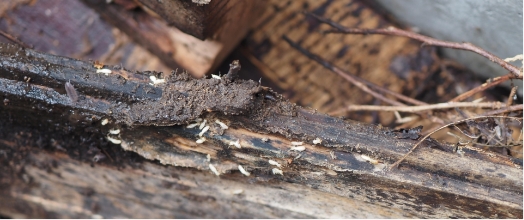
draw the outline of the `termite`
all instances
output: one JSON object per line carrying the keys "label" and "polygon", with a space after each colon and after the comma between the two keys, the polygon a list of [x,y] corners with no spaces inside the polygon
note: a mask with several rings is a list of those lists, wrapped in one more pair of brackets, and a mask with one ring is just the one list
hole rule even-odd
{"label": "termite", "polygon": [[217,176],[221,175],[220,174],[217,169],[216,169],[214,165],[210,164],[209,163],[209,167],[212,172]]}
{"label": "termite", "polygon": [[113,129],[109,130],[109,133],[112,134],[116,135],[120,133],[120,130],[118,129]]}
{"label": "termite", "polygon": [[203,143],[207,140],[206,139],[205,137],[201,137],[201,138],[196,140],[196,143],[199,144]]}
{"label": "termite", "polygon": [[153,85],[163,83],[165,83],[165,79],[158,79],[154,76],[150,76],[150,80],[151,80]]}
{"label": "termite", "polygon": [[109,69],[98,69],[97,68],[96,73],[105,73],[103,74],[108,75],[112,73],[113,72]]}
{"label": "termite", "polygon": [[123,141],[113,138],[112,138],[109,136],[108,136],[105,138],[114,144],[121,144],[122,142]]}
{"label": "termite", "polygon": [[199,123],[192,123],[194,124],[190,124],[185,127],[187,128],[193,128],[201,124]]}
{"label": "termite", "polygon": [[205,118],[201,124],[200,123],[199,129],[203,129],[204,128],[207,121]]}
{"label": "termite", "polygon": [[303,145],[303,142],[291,142],[291,145],[296,146]]}
{"label": "termite", "polygon": [[280,168],[281,166],[282,165],[277,162],[273,160],[269,160],[269,162],[268,160],[269,164],[276,166]]}
{"label": "termite", "polygon": [[218,124],[219,124],[222,129],[228,129],[228,126],[224,123],[220,121],[218,119],[214,121]]}
{"label": "termite", "polygon": [[240,172],[246,176],[250,176],[250,173],[245,170],[241,165],[238,165],[238,168]]}
{"label": "termite", "polygon": [[306,149],[305,146],[292,146],[290,150],[297,151],[299,151],[300,152],[305,150]]}
{"label": "termite", "polygon": [[273,168],[272,171],[273,174],[275,175],[279,174],[277,175],[283,175],[283,171],[277,168]]}
{"label": "termite", "polygon": [[208,131],[209,130],[209,126],[205,126],[199,134],[200,137],[202,137],[204,133]]}

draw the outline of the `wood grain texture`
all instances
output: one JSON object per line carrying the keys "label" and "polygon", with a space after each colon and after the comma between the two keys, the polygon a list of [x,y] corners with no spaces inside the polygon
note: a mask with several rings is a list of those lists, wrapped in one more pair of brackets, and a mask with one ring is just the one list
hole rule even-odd
{"label": "wood grain texture", "polygon": [[[211,1],[211,4],[202,6],[186,1],[169,0],[160,2],[156,1],[142,1],[143,4],[151,8],[166,20],[160,19],[150,15],[143,11],[128,11],[116,4],[108,4],[103,0],[84,0],[83,2],[100,14],[102,18],[128,35],[136,42],[146,48],[172,69],[181,68],[186,70],[196,77],[201,77],[215,69],[227,56],[247,33],[251,29],[251,24],[264,9],[265,1]],[[168,25],[175,21],[176,25],[180,25],[181,30]],[[194,37],[188,34],[195,34]]]}
{"label": "wood grain texture", "polygon": [[[351,218],[407,217],[424,218],[522,218],[522,161],[473,149],[461,155],[453,151],[454,147],[429,139],[397,169],[390,171],[383,170],[409,150],[416,140],[396,138],[391,129],[328,116],[296,105],[265,88],[260,88],[263,93],[244,93],[253,100],[237,115],[226,114],[235,103],[234,99],[217,97],[214,102],[224,104],[209,112],[205,111],[196,116],[207,120],[208,132],[202,134],[207,140],[200,145],[195,142],[202,130],[184,126],[131,126],[116,117],[124,113],[110,105],[114,103],[131,108],[135,102],[151,103],[143,112],[160,110],[161,117],[170,110],[154,103],[165,96],[172,85],[178,85],[178,91],[196,97],[195,88],[213,91],[224,83],[211,79],[181,79],[154,86],[142,79],[150,74],[137,72],[130,75],[92,76],[83,87],[78,87],[80,99],[91,99],[100,103],[86,108],[80,102],[70,102],[62,84],[70,79],[80,81],[74,75],[59,77],[62,73],[87,72],[93,63],[55,56],[13,46],[2,45],[0,97],[4,100],[1,110],[0,131],[0,201],[9,201],[0,207],[0,214],[10,217],[54,217],[59,218],[116,217],[232,217],[326,218],[330,217]],[[40,69],[51,79],[20,82],[23,76]],[[152,88],[156,92],[121,96],[126,87]],[[291,151],[291,141],[303,141],[304,151]],[[159,118],[144,117],[143,124],[158,125]],[[199,98],[189,97],[187,106],[200,105]],[[234,80],[235,84],[255,87],[252,81]],[[238,170],[240,164],[251,174],[247,177]],[[214,121],[218,119],[230,127],[225,130]],[[231,147],[229,142],[238,140],[242,148]],[[88,90],[101,85],[106,85],[103,91]],[[47,70],[37,68],[39,64],[55,67]],[[281,169],[284,175],[274,175],[273,168]],[[315,138],[323,139],[321,144],[311,144]],[[95,99],[87,94],[96,94],[105,98]],[[218,171],[217,177],[210,168],[210,163]],[[101,123],[102,119],[110,119],[106,126]],[[181,123],[192,123],[195,117]],[[279,163],[280,167],[273,165],[269,160]],[[40,58],[25,59],[29,56]]]}
{"label": "wood grain texture", "polygon": [[[0,8],[9,8],[9,10],[0,11],[0,30],[12,35],[32,48],[39,51],[84,60],[97,60],[103,64],[114,65],[120,65],[126,68],[143,71],[153,71],[168,72],[172,70],[164,65],[159,59],[142,47],[133,43],[130,38],[116,28],[112,27],[99,17],[93,10],[76,0],[50,0],[48,1],[35,1],[31,4],[27,1],[0,1]],[[0,42],[13,43],[5,39],[0,36]],[[10,5],[17,3],[16,8]]]}

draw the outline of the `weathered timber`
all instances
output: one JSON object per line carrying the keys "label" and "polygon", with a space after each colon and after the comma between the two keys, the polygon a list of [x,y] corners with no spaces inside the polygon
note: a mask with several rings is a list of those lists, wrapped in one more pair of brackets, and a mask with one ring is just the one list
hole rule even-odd
{"label": "weathered timber", "polygon": [[[416,140],[395,138],[390,129],[332,117],[289,103],[278,94],[253,82],[231,78],[215,79],[191,79],[185,74],[134,73],[116,68],[108,76],[97,73],[91,63],[45,54],[3,43],[0,47],[0,97],[5,103],[0,109],[3,115],[0,126],[0,161],[2,165],[0,201],[11,201],[0,209],[0,214],[12,217],[140,217],[244,217],[250,213],[255,217],[322,217],[363,218],[367,217],[490,218],[522,218],[522,161],[481,151],[467,150],[463,156],[453,152],[454,147],[432,140],[427,141],[397,169],[385,172],[386,167],[407,152]],[[199,118],[205,119],[210,130],[202,135],[207,141],[197,145],[201,129],[167,125],[192,123]],[[95,155],[89,153],[98,144],[108,157],[97,166],[93,160]],[[67,81],[74,86],[79,99],[73,102],[64,89]],[[302,141],[305,151],[291,150],[292,141]],[[150,85],[149,75],[166,79],[165,83]],[[118,141],[119,146],[108,143],[109,137]],[[251,175],[245,176],[240,171],[239,164]],[[221,128],[216,119],[228,125],[228,129]],[[273,168],[281,169],[283,175],[274,174]],[[132,153],[126,153],[119,147],[142,156],[145,160]],[[312,144],[315,138],[322,140],[321,144]],[[270,164],[269,159],[279,163],[281,167]],[[110,119],[107,125],[100,124],[103,119]],[[162,166],[150,160],[156,160],[169,166]],[[230,145],[238,140],[241,147]],[[220,176],[216,177],[210,163]],[[30,213],[20,207],[29,207]],[[160,127],[142,125],[165,125]]]}
{"label": "weathered timber", "polygon": [[258,17],[256,16],[263,12],[265,2],[255,1],[227,0],[219,1],[211,1],[207,4],[199,4],[194,2],[182,0],[168,0],[164,1],[148,0],[138,0],[142,4],[153,11],[166,21],[168,25],[176,27],[182,31],[195,37],[201,40],[228,37],[227,35],[232,36],[232,33],[225,34],[225,32],[232,32],[238,34],[246,32],[246,27]]}
{"label": "weathered timber", "polygon": [[[5,32],[32,48],[39,51],[84,60],[97,60],[103,64],[121,65],[129,69],[144,71],[148,70],[165,71],[169,72],[173,68],[168,68],[156,57],[140,46],[135,44],[126,35],[107,23],[92,9],[88,7],[79,0],[69,0],[66,5],[63,1],[0,1],[0,7],[8,10],[0,10],[0,30]],[[0,35],[0,41],[14,43],[10,40],[3,39]]]}
{"label": "weathered timber", "polygon": [[[150,15],[143,11],[130,11],[116,4],[107,4],[105,0],[82,0],[85,4],[97,11],[107,22],[121,30],[139,44],[145,47],[162,60],[165,64],[174,69],[183,68],[196,77],[201,77],[218,66],[248,32],[252,22],[263,12],[265,1],[243,1],[237,0],[213,1],[209,4],[200,6],[192,2],[180,0],[153,1],[145,0],[140,2],[160,15],[165,21]],[[178,29],[168,25],[175,25]]]}

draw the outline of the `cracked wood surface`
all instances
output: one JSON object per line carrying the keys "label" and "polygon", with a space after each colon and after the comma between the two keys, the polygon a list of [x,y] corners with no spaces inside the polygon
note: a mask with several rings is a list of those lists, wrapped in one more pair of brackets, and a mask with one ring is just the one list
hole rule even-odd
{"label": "cracked wood surface", "polygon": [[[324,218],[411,217],[444,218],[451,217],[474,218],[522,218],[522,161],[467,148],[463,156],[453,152],[453,147],[433,140],[427,141],[397,169],[390,171],[383,170],[410,149],[416,140],[395,138],[390,129],[332,117],[290,103],[280,95],[251,81],[218,79],[191,79],[184,74],[136,73],[116,68],[111,75],[97,74],[91,63],[45,54],[2,43],[0,50],[0,95],[5,104],[0,109],[3,116],[0,125],[0,161],[2,165],[0,200],[9,202],[0,209],[0,214],[11,217],[138,217],[239,217]],[[202,135],[207,139],[202,145],[195,143],[201,130],[184,126],[199,118],[206,119],[209,131]],[[79,96],[78,101],[72,103],[65,91],[66,81],[74,86]],[[291,141],[304,141],[305,151],[291,151]],[[274,175],[269,160],[278,162],[284,175]],[[150,85],[149,75],[167,79],[166,83]],[[122,141],[120,146],[107,142],[108,136]],[[102,152],[107,158],[97,163],[92,160]],[[241,164],[251,175],[245,177],[237,168]],[[229,142],[238,140],[242,148],[231,147]],[[217,178],[210,169],[211,163],[221,175]],[[215,120],[225,122],[229,128],[224,130]],[[120,129],[120,134],[109,134],[109,130]],[[316,138],[323,140],[319,145],[311,143]],[[103,119],[109,119],[109,125],[100,125]],[[176,126],[142,126],[185,124]]]}

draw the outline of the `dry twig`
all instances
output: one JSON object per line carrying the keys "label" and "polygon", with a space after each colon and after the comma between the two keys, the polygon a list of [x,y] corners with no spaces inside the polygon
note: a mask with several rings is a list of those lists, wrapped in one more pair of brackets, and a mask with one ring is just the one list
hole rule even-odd
{"label": "dry twig", "polygon": [[521,105],[515,105],[503,108],[496,110],[495,110],[488,112],[482,114],[482,116],[488,116],[500,114],[509,112],[522,111],[523,109],[523,104],[519,104]]}
{"label": "dry twig", "polygon": [[[332,64],[316,55],[310,52],[296,43],[292,41],[285,35],[281,37],[291,46],[296,49],[309,58],[317,62],[322,65],[326,68],[338,74],[359,88],[376,98],[392,105],[399,106],[406,106],[406,105],[397,101],[388,98],[372,90],[367,86],[369,86],[398,98],[402,100],[407,101],[414,104],[421,105],[426,105],[428,104],[408,97],[403,95],[386,89],[365,80],[358,77],[352,75],[338,68]],[[432,121],[437,123],[444,124],[442,120],[436,117],[429,115],[427,115]]]}
{"label": "dry twig", "polygon": [[[468,102],[451,102],[447,103],[430,104],[421,106],[387,106],[365,105],[351,105],[347,107],[344,111],[389,111],[412,112],[417,112],[431,110],[442,109],[446,109],[459,107],[482,108],[493,108],[500,109],[505,104],[500,102],[484,102],[480,103]],[[336,114],[340,112],[335,112],[332,114]]]}
{"label": "dry twig", "polygon": [[396,167],[410,154],[425,140],[430,136],[439,131],[449,126],[458,124],[471,120],[473,120],[485,118],[509,118],[517,120],[521,120],[523,119],[517,117],[499,116],[476,116],[478,117],[473,117],[461,120],[447,124],[437,129],[433,130],[433,131],[426,135],[411,148],[402,158],[398,160],[387,169],[391,170]]}
{"label": "dry twig", "polygon": [[15,37],[5,32],[0,30],[0,35],[4,36],[4,37],[13,42],[25,48],[31,48],[29,49],[33,48],[31,47],[25,43],[19,40]]}
{"label": "dry twig", "polygon": [[516,77],[522,78],[522,75],[520,69],[512,65],[500,58],[494,55],[479,47],[467,42],[461,43],[439,40],[429,37],[415,33],[395,28],[396,27],[390,27],[383,29],[371,29],[349,28],[343,26],[329,19],[324,18],[319,16],[312,13],[306,13],[309,15],[323,23],[325,23],[336,29],[323,31],[323,33],[336,33],[359,34],[377,34],[399,36],[407,37],[413,39],[423,42],[425,45],[438,46],[456,49],[471,51],[483,56],[496,63],[512,73]]}
{"label": "dry twig", "polygon": [[448,101],[451,102],[459,102],[470,97],[475,94],[483,91],[487,89],[502,83],[510,79],[522,79],[522,76],[516,78],[513,74],[509,73],[505,75],[491,79],[490,79],[485,83],[475,88],[463,93],[460,95]]}
{"label": "dry twig", "polygon": [[364,80],[350,74],[347,74],[342,70],[336,67],[330,63],[324,60],[318,56],[310,52],[296,43],[290,40],[287,36],[283,35],[282,37],[289,45],[298,50],[309,58],[315,60],[326,68],[329,69],[338,74],[359,88],[376,98],[392,105],[399,106],[405,106],[405,104],[399,102],[388,98],[372,90],[362,81]]}

